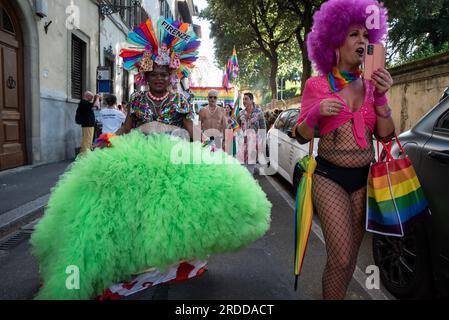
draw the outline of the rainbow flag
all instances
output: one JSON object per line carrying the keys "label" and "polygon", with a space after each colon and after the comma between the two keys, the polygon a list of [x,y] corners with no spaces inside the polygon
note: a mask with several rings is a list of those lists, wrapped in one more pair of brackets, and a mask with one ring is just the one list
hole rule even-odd
{"label": "rainbow flag", "polygon": [[226,105],[227,104],[234,106],[234,102],[235,92],[234,88],[231,89],[227,91],[222,87],[190,87],[190,90],[193,95],[193,97],[192,101],[197,102],[207,102],[208,100],[208,92],[213,89],[218,91],[218,102],[222,102]]}
{"label": "rainbow flag", "polygon": [[[389,147],[384,146],[384,150],[388,152],[388,160],[384,161],[379,161],[372,165],[370,171],[368,179],[366,226],[367,231],[392,236],[404,236],[404,231],[411,223],[419,218],[430,214],[427,201],[417,176],[410,159],[406,156],[402,159],[394,159],[388,149],[391,148],[391,143]],[[402,151],[404,155],[406,151]]]}
{"label": "rainbow flag", "polygon": [[226,66],[223,78],[223,87],[224,87],[226,91],[228,91],[230,87],[230,80],[228,70],[228,69]]}
{"label": "rainbow flag", "polygon": [[236,81],[238,77],[239,68],[237,56],[235,47],[234,45],[232,56],[228,59],[224,74],[223,81],[223,87],[227,90],[231,87],[231,83]]}
{"label": "rainbow flag", "polygon": [[239,66],[236,51],[235,47],[234,45],[233,52],[233,53],[229,61],[230,67],[231,80],[235,81],[238,78]]}
{"label": "rainbow flag", "polygon": [[239,129],[240,127],[240,126],[237,121],[236,119],[231,116],[231,118],[229,120],[227,128],[229,128],[235,130]]}
{"label": "rainbow flag", "polygon": [[236,101],[234,103],[234,107],[231,117],[235,119],[239,116],[240,108],[240,94],[238,93]]}

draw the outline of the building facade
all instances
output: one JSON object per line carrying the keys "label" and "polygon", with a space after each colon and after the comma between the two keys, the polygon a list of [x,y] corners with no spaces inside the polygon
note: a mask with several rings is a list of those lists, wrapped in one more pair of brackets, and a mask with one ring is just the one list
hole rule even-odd
{"label": "building facade", "polygon": [[[150,17],[157,20],[159,16],[178,18],[187,21],[196,11],[192,1],[156,0],[143,0],[141,6],[126,8],[113,12],[102,11],[101,7],[132,6],[132,0],[0,0],[0,74],[4,77],[0,90],[0,171],[26,165],[42,164],[74,159],[78,147],[81,141],[81,130],[74,120],[77,106],[85,90],[110,92],[117,95],[119,103],[127,100],[134,87],[133,82],[134,76],[123,69],[123,63],[118,57],[121,47],[126,44],[127,34],[133,26]],[[98,69],[109,70],[108,83],[98,81]]]}

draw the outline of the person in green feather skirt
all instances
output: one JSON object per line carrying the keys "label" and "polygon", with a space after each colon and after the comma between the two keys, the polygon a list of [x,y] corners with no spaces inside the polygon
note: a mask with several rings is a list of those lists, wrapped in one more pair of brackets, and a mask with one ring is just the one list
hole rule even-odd
{"label": "person in green feather skirt", "polygon": [[[175,280],[189,278],[193,274],[183,277],[180,266],[185,262],[204,261],[212,254],[240,250],[263,236],[270,227],[271,204],[257,182],[239,162],[222,151],[212,152],[197,142],[180,138],[182,130],[187,138],[192,137],[191,106],[181,93],[172,93],[169,89],[171,75],[177,71],[168,65],[158,65],[152,61],[151,68],[143,69],[143,59],[136,64],[148,85],[149,91],[135,93],[130,102],[130,111],[124,126],[117,132],[117,136],[107,141],[108,148],[99,148],[76,160],[69,170],[62,176],[53,190],[43,218],[36,227],[31,239],[32,251],[39,261],[42,285],[36,299],[92,299],[108,293],[117,296],[124,295],[118,291],[132,286],[145,275],[151,274],[151,284],[165,283],[161,279],[167,280],[167,270],[177,270]],[[72,270],[76,270],[78,277],[73,284]],[[148,287],[148,281],[142,284],[141,289]]]}

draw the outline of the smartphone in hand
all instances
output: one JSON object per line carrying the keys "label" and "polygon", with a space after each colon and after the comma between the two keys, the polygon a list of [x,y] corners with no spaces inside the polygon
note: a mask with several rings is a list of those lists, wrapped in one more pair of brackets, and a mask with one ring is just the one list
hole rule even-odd
{"label": "smartphone in hand", "polygon": [[374,72],[380,68],[385,68],[385,47],[381,44],[368,44],[365,55],[364,68],[364,79],[372,80],[373,71]]}

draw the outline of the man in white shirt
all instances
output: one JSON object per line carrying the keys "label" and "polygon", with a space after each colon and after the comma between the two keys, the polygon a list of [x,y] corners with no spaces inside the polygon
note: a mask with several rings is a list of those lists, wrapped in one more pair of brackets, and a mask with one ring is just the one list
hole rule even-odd
{"label": "man in white shirt", "polygon": [[125,121],[125,115],[120,111],[116,107],[117,101],[117,97],[114,95],[107,95],[104,100],[107,107],[101,110],[99,116],[99,120],[102,124],[102,134],[111,133],[115,133],[122,125]]}

